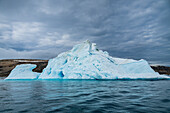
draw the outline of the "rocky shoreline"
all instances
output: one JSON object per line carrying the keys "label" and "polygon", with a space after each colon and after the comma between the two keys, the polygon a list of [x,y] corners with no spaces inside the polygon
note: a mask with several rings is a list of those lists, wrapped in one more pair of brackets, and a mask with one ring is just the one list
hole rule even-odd
{"label": "rocky shoreline", "polygon": [[170,67],[162,66],[151,66],[151,67],[154,71],[160,73],[158,74],[163,74],[170,75]]}
{"label": "rocky shoreline", "polygon": [[[0,77],[7,77],[10,73],[12,70],[13,69],[18,65],[23,64],[35,64],[38,66],[34,69],[33,70],[34,72],[38,72],[41,73],[43,69],[47,66],[48,62],[48,60],[31,59],[6,59],[4,60],[0,60]],[[155,70],[157,72],[161,74],[163,74],[170,75],[170,67],[162,66],[151,66],[151,68]]]}

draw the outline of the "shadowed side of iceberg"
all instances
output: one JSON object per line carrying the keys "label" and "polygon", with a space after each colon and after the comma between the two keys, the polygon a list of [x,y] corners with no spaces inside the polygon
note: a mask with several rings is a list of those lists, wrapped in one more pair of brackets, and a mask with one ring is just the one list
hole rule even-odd
{"label": "shadowed side of iceberg", "polygon": [[30,80],[37,79],[39,77],[40,73],[34,72],[32,70],[37,67],[36,66],[35,64],[21,64],[23,65],[18,65],[13,69],[9,75],[5,80],[21,79],[27,80],[28,79],[32,79]]}

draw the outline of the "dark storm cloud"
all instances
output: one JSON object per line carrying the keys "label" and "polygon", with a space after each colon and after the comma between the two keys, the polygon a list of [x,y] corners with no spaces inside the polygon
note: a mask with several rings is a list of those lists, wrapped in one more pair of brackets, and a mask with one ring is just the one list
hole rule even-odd
{"label": "dark storm cloud", "polygon": [[107,50],[111,55],[116,57],[140,59],[142,58],[147,60],[153,64],[157,64],[170,65],[170,53],[169,55],[170,47],[170,2],[167,0],[156,1],[152,0],[82,0],[45,0],[0,0],[0,58],[41,58],[45,59],[54,57],[61,52],[68,50],[74,45],[88,39],[93,42],[97,43],[99,49]]}

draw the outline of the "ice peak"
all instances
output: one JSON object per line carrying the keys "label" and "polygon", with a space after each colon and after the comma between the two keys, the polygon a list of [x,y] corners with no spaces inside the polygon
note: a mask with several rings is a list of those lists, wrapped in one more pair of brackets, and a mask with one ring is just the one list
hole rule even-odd
{"label": "ice peak", "polygon": [[87,44],[91,44],[91,43],[88,39],[85,41],[83,42]]}
{"label": "ice peak", "polygon": [[90,53],[91,53],[91,52],[96,50],[96,44],[94,43],[92,43],[88,40],[84,41],[83,43],[76,45],[72,48],[71,52],[76,53],[82,53],[80,52],[84,53],[88,53],[86,52]]}

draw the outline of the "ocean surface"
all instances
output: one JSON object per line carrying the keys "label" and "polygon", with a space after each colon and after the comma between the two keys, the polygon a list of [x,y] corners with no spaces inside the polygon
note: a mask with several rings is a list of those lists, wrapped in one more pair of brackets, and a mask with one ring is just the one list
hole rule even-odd
{"label": "ocean surface", "polygon": [[127,81],[115,81],[81,80],[40,80],[34,81],[20,80],[6,81],[0,80],[0,112],[5,113],[53,113],[57,112],[66,113],[84,113],[88,112],[97,113],[112,113],[110,112],[119,113],[128,113],[126,112],[133,113],[152,113],[150,112],[157,113],[170,113],[170,80],[148,81],[141,80]]}

